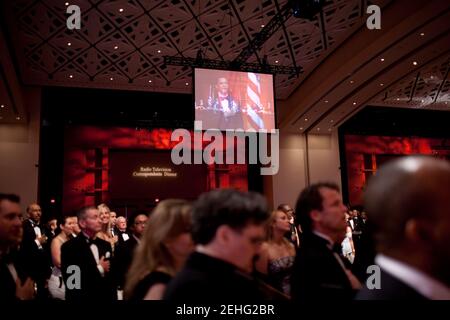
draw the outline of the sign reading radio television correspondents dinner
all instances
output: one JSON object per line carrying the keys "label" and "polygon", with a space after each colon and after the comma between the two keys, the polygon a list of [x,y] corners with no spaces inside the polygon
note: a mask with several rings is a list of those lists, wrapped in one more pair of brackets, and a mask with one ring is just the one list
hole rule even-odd
{"label": "sign reading radio television correspondents dinner", "polygon": [[109,182],[110,195],[112,199],[124,200],[141,199],[163,199],[175,197],[189,199],[194,199],[207,189],[207,166],[203,164],[199,165],[176,165],[172,163],[171,156],[171,150],[147,150],[111,149],[109,155]]}
{"label": "sign reading radio television correspondents dinner", "polygon": [[163,177],[174,178],[178,176],[177,172],[173,172],[172,168],[162,167],[161,167],[140,166],[138,170],[137,171],[133,171],[133,177],[142,178]]}
{"label": "sign reading radio television correspondents dinner", "polygon": [[203,130],[213,129],[226,130],[231,130],[242,129],[246,131],[272,130],[275,129],[275,105],[273,81],[273,75],[260,73],[196,68],[194,74],[195,121],[202,121]]}

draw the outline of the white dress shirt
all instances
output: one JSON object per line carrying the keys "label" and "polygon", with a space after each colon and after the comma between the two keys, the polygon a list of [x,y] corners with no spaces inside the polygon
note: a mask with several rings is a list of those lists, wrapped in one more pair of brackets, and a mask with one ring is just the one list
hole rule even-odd
{"label": "white dress shirt", "polygon": [[403,282],[427,298],[433,300],[450,300],[450,288],[441,283],[423,272],[415,268],[397,260],[387,256],[379,254],[375,259],[375,263],[386,272]]}

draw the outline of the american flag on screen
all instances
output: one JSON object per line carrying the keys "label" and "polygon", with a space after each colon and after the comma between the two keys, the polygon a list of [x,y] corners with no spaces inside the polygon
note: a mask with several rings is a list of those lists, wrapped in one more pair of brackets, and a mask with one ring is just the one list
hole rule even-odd
{"label": "american flag on screen", "polygon": [[260,112],[262,107],[260,99],[261,95],[260,78],[258,74],[247,72],[248,77],[247,86],[247,121],[248,129],[252,129],[256,130],[265,128],[263,119]]}

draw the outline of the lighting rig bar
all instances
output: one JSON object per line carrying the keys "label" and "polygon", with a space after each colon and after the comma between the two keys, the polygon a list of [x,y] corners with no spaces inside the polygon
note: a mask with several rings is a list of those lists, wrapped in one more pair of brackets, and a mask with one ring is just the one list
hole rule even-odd
{"label": "lighting rig bar", "polygon": [[164,56],[164,62],[166,65],[189,66],[193,67],[214,69],[227,70],[231,70],[253,72],[263,73],[282,74],[290,74],[299,75],[302,71],[302,67],[292,67],[272,65],[255,63],[244,63],[240,64],[233,61],[229,62],[220,60],[203,59],[182,57]]}

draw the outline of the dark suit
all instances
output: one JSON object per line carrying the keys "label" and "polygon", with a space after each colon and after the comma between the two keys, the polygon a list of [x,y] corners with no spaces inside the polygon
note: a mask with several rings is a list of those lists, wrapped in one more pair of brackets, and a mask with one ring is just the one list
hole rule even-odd
{"label": "dark suit", "polygon": [[[124,288],[125,277],[128,270],[132,262],[133,256],[134,251],[138,244],[138,242],[132,234],[127,241],[119,241],[115,249],[114,262],[114,275],[116,283],[119,287]],[[119,235],[119,239],[121,239],[123,235]]]}
{"label": "dark suit", "polygon": [[395,277],[386,272],[381,269],[380,278],[380,289],[369,289],[365,287],[356,295],[356,300],[420,300],[426,300],[428,299],[409,286]]}
{"label": "dark suit", "polygon": [[199,120],[203,121],[203,129],[218,129],[222,130],[231,129],[244,129],[244,125],[242,115],[242,111],[238,103],[229,95],[224,99],[228,101],[228,107],[230,110],[229,114],[224,112],[219,98],[215,98],[208,103],[208,107],[207,111],[200,113]]}
{"label": "dark suit", "polygon": [[[49,259],[49,243],[47,242],[39,247],[36,242],[36,235],[33,223],[28,219],[23,222],[23,237],[20,249],[21,259],[24,263],[25,272],[36,282],[38,289],[38,297],[47,297],[48,293],[45,287],[46,281],[49,277],[51,273],[51,265]],[[42,227],[38,226],[41,231],[41,235],[44,235],[44,230]]]}
{"label": "dark suit", "polygon": [[193,252],[189,257],[184,267],[169,284],[165,292],[164,300],[183,302],[212,302],[221,303],[227,301],[260,301],[265,299],[257,284],[250,276],[240,272],[236,267],[229,263],[198,252]]}
{"label": "dark suit", "polygon": [[0,300],[2,303],[10,301],[18,300],[16,297],[16,284],[12,275],[8,268],[8,264],[12,263],[14,266],[18,275],[22,282],[25,281],[25,275],[23,271],[23,263],[20,262],[16,251],[14,250],[6,255],[7,256],[0,257]]}
{"label": "dark suit", "polygon": [[328,241],[312,233],[303,234],[302,243],[297,252],[293,273],[291,280],[291,294],[293,300],[301,302],[319,300],[329,301],[336,300],[351,300],[355,293],[345,272],[339,263],[329,246]]}
{"label": "dark suit", "polygon": [[[66,300],[87,301],[99,301],[97,300],[109,301],[116,300],[117,295],[111,274],[111,270],[102,276],[97,266],[97,264],[87,239],[82,232],[77,237],[64,243],[61,248],[61,269],[64,281],[66,285]],[[70,265],[74,265],[79,266],[81,273],[81,289],[70,289],[67,280],[71,275],[67,269]],[[99,258],[106,256],[106,252],[112,253],[112,249],[110,243],[97,237],[94,242],[98,249],[99,254]],[[74,282],[69,281],[69,284]]]}

